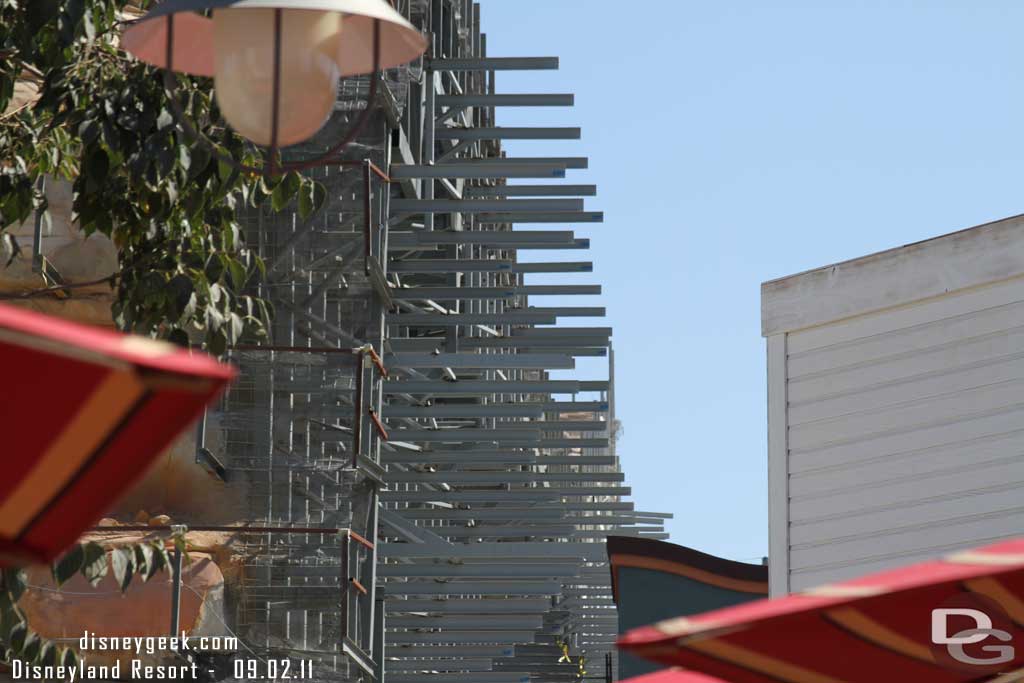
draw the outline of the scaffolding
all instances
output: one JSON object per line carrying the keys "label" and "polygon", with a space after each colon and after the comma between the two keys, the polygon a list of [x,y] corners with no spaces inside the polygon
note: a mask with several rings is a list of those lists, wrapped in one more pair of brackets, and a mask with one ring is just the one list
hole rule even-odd
{"label": "scaffolding", "polygon": [[[617,675],[613,641],[618,630],[603,539],[609,534],[664,538],[664,514],[634,511],[615,448],[614,375],[610,328],[564,325],[564,318],[604,316],[600,306],[536,306],[537,297],[598,296],[601,285],[535,284],[532,274],[591,272],[589,261],[530,262],[528,250],[587,250],[590,241],[557,226],[600,223],[603,215],[583,208],[595,186],[552,182],[588,165],[584,157],[509,158],[501,146],[504,139],[576,139],[578,128],[505,128],[495,125],[497,108],[571,106],[572,94],[500,94],[496,85],[500,71],[557,69],[555,57],[488,57],[478,4],[465,0],[404,0],[396,8],[432,39],[426,58],[412,65],[384,73],[376,101],[368,102],[368,78],[343,81],[335,114],[321,137],[294,153],[304,156],[338,135],[365,106],[372,109],[369,123],[341,163],[309,172],[327,188],[327,202],[313,217],[249,211],[242,216],[248,241],[268,263],[259,291],[276,309],[269,341],[231,351],[242,375],[201,433],[199,447],[214,450],[232,476],[230,486],[244,492],[246,523],[276,530],[245,535],[243,577],[234,600],[233,628],[255,652],[316,661],[317,679],[440,683],[609,680]],[[608,360],[606,380],[555,379],[553,371],[574,369],[578,357]]]}

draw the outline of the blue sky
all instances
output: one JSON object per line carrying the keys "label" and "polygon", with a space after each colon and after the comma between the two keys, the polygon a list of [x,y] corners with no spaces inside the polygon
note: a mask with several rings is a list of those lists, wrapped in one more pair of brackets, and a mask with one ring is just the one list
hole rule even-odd
{"label": "blue sky", "polygon": [[[607,212],[604,225],[576,227],[578,235],[591,237],[595,273],[566,277],[565,282],[604,283],[601,301],[575,296],[569,305],[607,305],[608,322],[572,320],[571,324],[611,324],[615,329],[618,411],[626,430],[619,449],[638,509],[673,511],[672,541],[728,557],[750,561],[767,553],[767,522],[764,342],[760,335],[760,282],[1019,213],[1024,209],[1024,62],[1024,3],[985,1],[694,2],[687,0],[614,3],[603,0],[484,0],[481,15],[491,56],[561,56],[560,71],[498,74],[499,93],[575,92],[574,109],[501,110],[498,125],[580,125],[584,138],[576,143],[526,142],[507,145],[513,155],[588,155],[590,170],[570,172],[568,181],[600,186],[586,208]],[[601,374],[602,368],[580,364],[583,375]],[[564,260],[578,260],[582,252],[564,252]]]}

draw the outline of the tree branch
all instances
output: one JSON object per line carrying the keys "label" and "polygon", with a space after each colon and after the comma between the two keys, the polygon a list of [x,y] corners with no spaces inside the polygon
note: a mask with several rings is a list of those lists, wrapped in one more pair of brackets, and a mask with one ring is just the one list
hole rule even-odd
{"label": "tree branch", "polygon": [[114,283],[121,276],[122,272],[118,272],[99,279],[75,283],[71,283],[33,290],[16,294],[0,294],[0,300],[14,300],[27,299],[57,293],[62,291],[95,286],[106,283]]}

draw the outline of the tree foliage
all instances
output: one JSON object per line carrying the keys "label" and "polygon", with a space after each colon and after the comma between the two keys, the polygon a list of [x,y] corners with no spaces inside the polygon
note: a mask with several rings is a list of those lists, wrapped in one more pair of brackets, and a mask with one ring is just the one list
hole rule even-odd
{"label": "tree foliage", "polygon": [[[263,271],[261,258],[244,245],[237,217],[242,205],[280,210],[295,203],[302,218],[314,213],[324,199],[323,187],[293,173],[275,179],[244,173],[218,159],[209,145],[189,138],[176,123],[160,71],[130,57],[118,47],[119,34],[140,0],[0,0],[0,111],[7,111],[0,122],[0,236],[13,254],[19,247],[4,230],[48,208],[38,180],[45,176],[74,182],[73,216],[86,234],[101,233],[111,238],[119,252],[120,269],[110,280],[116,291],[114,318],[121,329],[186,343],[189,337],[202,339],[209,351],[218,354],[245,335],[263,336],[271,312],[265,302],[253,296],[253,284]],[[222,125],[209,79],[178,76],[177,97],[185,113],[204,138],[240,164],[261,166],[260,151]],[[15,111],[9,111],[17,83],[37,83],[39,100]]]}
{"label": "tree foliage", "polygon": [[[109,550],[95,543],[75,544],[52,568],[53,581],[59,587],[79,573],[95,587],[108,575],[112,574],[120,590],[126,592],[134,576],[145,582],[161,571],[171,567],[171,557],[163,541],[152,541]],[[72,649],[60,646],[33,631],[18,603],[29,587],[26,571],[19,568],[7,568],[0,571],[0,663],[10,664],[15,659],[41,666],[77,666],[78,654]],[[184,534],[176,534],[173,540],[175,547],[184,553],[185,548]]]}

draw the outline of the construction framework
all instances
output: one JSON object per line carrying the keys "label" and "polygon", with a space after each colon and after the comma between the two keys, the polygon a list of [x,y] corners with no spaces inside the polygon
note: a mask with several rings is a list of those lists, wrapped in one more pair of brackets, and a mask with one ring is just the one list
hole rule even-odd
{"label": "construction framework", "polygon": [[[363,107],[374,108],[369,123],[343,163],[309,172],[329,190],[323,209],[309,218],[252,211],[243,216],[249,243],[265,257],[268,273],[258,291],[277,311],[268,343],[233,349],[242,378],[200,430],[199,448],[220,458],[246,499],[246,522],[275,531],[246,534],[246,562],[231,618],[238,634],[256,653],[317,660],[318,680],[387,680],[393,683],[510,683],[614,678],[616,621],[604,543],[607,534],[663,539],[665,514],[634,511],[616,452],[611,328],[565,325],[564,319],[604,317],[603,307],[537,304],[538,297],[599,296],[601,285],[535,283],[546,274],[592,272],[590,262],[523,259],[530,250],[582,250],[590,241],[558,226],[601,223],[603,215],[583,207],[595,186],[557,182],[588,163],[585,157],[508,157],[501,141],[578,139],[579,128],[501,128],[495,115],[504,107],[571,107],[573,94],[504,94],[496,88],[500,71],[557,69],[557,57],[488,57],[479,4],[466,0],[401,0],[397,9],[432,38],[422,62],[383,74],[376,101],[367,102],[368,78],[343,81],[337,110],[322,139],[329,140]],[[574,370],[577,358],[603,358],[608,362],[608,377],[599,381],[556,378],[553,371]],[[323,146],[315,139],[299,155]]]}

